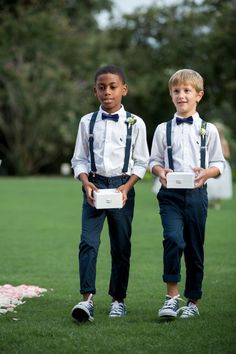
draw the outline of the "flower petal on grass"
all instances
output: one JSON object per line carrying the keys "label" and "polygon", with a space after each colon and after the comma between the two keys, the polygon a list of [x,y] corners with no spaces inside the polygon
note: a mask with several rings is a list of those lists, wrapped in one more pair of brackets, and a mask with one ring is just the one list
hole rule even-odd
{"label": "flower petal on grass", "polygon": [[42,295],[43,293],[47,292],[47,289],[32,285],[25,285],[13,286],[9,284],[5,284],[5,285],[0,286],[0,314],[4,314],[9,311],[13,311],[16,306],[20,305],[25,303],[25,301],[21,301],[25,298],[29,298],[38,297]]}

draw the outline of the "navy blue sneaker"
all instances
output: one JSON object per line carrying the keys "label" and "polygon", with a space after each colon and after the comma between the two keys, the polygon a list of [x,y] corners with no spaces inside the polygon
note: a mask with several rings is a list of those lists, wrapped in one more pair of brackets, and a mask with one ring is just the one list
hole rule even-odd
{"label": "navy blue sneaker", "polygon": [[94,307],[92,299],[93,294],[90,294],[90,295],[87,301],[83,301],[74,306],[71,313],[73,318],[80,322],[90,321],[90,322],[94,321],[93,313],[94,309]]}
{"label": "navy blue sneaker", "polygon": [[179,313],[181,313],[180,318],[183,318],[181,319],[196,317],[200,315],[199,312],[198,307],[193,302],[189,301],[187,305],[187,306],[182,307],[179,309]]}
{"label": "navy blue sneaker", "polygon": [[126,306],[121,302],[116,301],[112,302],[111,306],[111,310],[109,314],[110,319],[111,318],[120,317],[124,317],[126,314]]}
{"label": "navy blue sneaker", "polygon": [[178,314],[179,306],[179,302],[180,300],[184,301],[180,298],[180,295],[177,295],[173,297],[166,295],[166,298],[163,306],[159,311],[159,317],[162,318],[167,318],[171,319],[172,318],[176,318]]}

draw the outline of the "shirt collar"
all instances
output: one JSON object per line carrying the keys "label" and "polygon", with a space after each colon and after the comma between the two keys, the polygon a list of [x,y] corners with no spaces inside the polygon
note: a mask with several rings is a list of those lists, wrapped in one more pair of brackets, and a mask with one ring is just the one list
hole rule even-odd
{"label": "shirt collar", "polygon": [[[116,114],[123,115],[124,111],[125,113],[124,107],[125,106],[121,105],[121,108],[117,111],[110,114]],[[99,108],[99,113],[103,113],[103,112],[107,114],[108,114],[108,112],[102,109],[101,105]]]}
{"label": "shirt collar", "polygon": [[[123,119],[123,116],[125,120],[126,118],[126,112],[123,105],[121,105],[121,107],[118,111],[111,113],[114,114],[119,114],[119,117],[122,117]],[[108,114],[109,113],[105,111],[105,109],[104,111],[100,105],[99,110],[99,116],[100,120],[101,118],[102,113],[104,113]]]}

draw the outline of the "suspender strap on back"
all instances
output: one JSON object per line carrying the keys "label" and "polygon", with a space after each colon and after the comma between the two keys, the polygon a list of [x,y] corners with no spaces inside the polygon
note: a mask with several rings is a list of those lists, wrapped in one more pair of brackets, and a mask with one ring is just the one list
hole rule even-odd
{"label": "suspender strap on back", "polygon": [[170,166],[168,167],[174,171],[173,161],[172,152],[171,138],[171,134],[172,120],[169,120],[166,125],[166,133],[167,149],[169,165]]}
{"label": "suspender strap on back", "polygon": [[[130,155],[131,148],[132,136],[132,125],[127,124],[127,132],[126,141],[125,154],[124,163],[122,171],[123,175],[124,174],[128,171],[128,167]],[[127,118],[131,116],[131,113],[127,112],[126,111],[126,116]]]}
{"label": "suspender strap on back", "polygon": [[206,147],[206,128],[207,122],[206,122],[202,120],[201,131],[202,131],[201,138],[201,146],[200,155],[201,167],[205,169],[205,163]]}
{"label": "suspender strap on back", "polygon": [[94,142],[94,137],[93,132],[96,119],[98,112],[94,112],[91,118],[89,129],[89,148],[90,152],[91,166],[91,171],[92,173],[96,173],[97,169],[96,168],[94,154],[94,146],[93,148]]}

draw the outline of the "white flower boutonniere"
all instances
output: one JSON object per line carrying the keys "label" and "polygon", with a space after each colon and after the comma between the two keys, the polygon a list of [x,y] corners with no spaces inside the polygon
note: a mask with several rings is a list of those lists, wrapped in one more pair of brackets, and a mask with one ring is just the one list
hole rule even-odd
{"label": "white flower boutonniere", "polygon": [[205,128],[201,127],[199,133],[201,136],[202,137],[206,136],[207,132]]}
{"label": "white flower boutonniere", "polygon": [[128,124],[129,129],[130,127],[130,126],[135,124],[137,120],[134,115],[129,116],[131,117],[126,118],[125,123]]}

